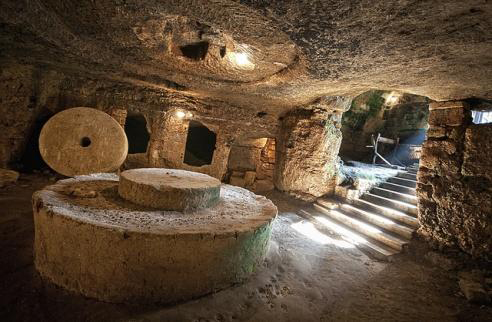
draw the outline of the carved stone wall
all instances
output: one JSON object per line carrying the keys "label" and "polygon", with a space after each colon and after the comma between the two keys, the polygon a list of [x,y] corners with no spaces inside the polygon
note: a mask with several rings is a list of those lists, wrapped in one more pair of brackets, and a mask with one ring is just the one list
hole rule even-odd
{"label": "carved stone wall", "polygon": [[[26,143],[34,134],[34,128],[41,115],[45,121],[51,116],[64,109],[80,106],[90,107],[105,111],[124,126],[127,113],[138,113],[145,117],[150,137],[147,153],[130,154],[125,164],[125,168],[146,167],[168,167],[186,169],[206,173],[223,180],[227,167],[230,145],[235,139],[246,134],[261,137],[275,137],[277,130],[278,116],[270,113],[258,116],[256,111],[238,108],[219,101],[203,101],[181,93],[135,86],[108,80],[86,78],[38,67],[23,65],[13,65],[0,71],[0,97],[2,97],[0,127],[0,167],[10,167],[22,170],[21,160],[26,148]],[[216,148],[214,152],[212,164],[199,167],[195,167],[184,164],[183,160],[188,130],[188,124],[191,119],[199,121],[217,134]],[[189,112],[193,116],[182,119],[175,116],[178,110]]]}
{"label": "carved stone wall", "polygon": [[230,148],[228,141],[230,135],[227,128],[211,124],[198,116],[194,118],[207,127],[217,135],[217,141],[211,164],[198,167],[189,165],[184,163],[184,158],[186,143],[188,132],[189,120],[177,117],[176,112],[172,110],[161,114],[153,119],[151,140],[149,144],[148,154],[149,166],[154,167],[163,167],[183,169],[208,174],[222,180],[226,174],[227,168],[227,162],[229,155]]}
{"label": "carved stone wall", "polygon": [[476,125],[471,123],[471,111],[475,105],[461,101],[431,102],[430,107],[428,137],[423,146],[417,188],[419,209],[420,231],[424,236],[442,246],[458,247],[464,251],[476,257],[492,259],[492,124],[484,124]]}

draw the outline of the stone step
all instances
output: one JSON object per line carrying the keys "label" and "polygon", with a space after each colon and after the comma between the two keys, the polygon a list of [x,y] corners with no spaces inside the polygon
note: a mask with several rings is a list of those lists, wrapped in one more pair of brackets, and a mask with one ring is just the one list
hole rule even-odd
{"label": "stone step", "polygon": [[307,210],[305,209],[300,209],[297,213],[299,216],[313,223],[320,232],[329,234],[334,233],[338,234],[346,241],[352,244],[363,251],[380,260],[390,261],[395,254],[400,252],[368,237],[363,235],[347,226],[343,223],[341,223],[328,217],[316,210],[312,209]]}
{"label": "stone step", "polygon": [[410,240],[413,236],[414,230],[408,227],[402,225],[397,222],[386,217],[382,215],[364,210],[352,205],[348,204],[342,204],[341,207],[344,213],[347,213],[355,217],[364,221],[372,224],[390,232],[402,237],[402,239],[406,239]]}
{"label": "stone step", "polygon": [[417,205],[417,199],[415,195],[406,194],[401,192],[398,192],[386,189],[379,187],[374,187],[371,189],[371,193],[377,195],[388,198],[392,199],[409,203],[415,205]]}
{"label": "stone step", "polygon": [[407,179],[396,177],[390,177],[392,178],[388,178],[387,182],[394,183],[400,185],[401,185],[412,188],[416,188],[416,181],[414,180]]}
{"label": "stone step", "polygon": [[399,173],[398,173],[397,177],[411,180],[415,181],[417,180],[417,176],[416,173],[406,172],[401,172]]}
{"label": "stone step", "polygon": [[404,213],[398,210],[382,206],[362,199],[356,199],[352,201],[354,205],[361,209],[380,214],[384,216],[397,221],[410,227],[415,229],[419,228],[419,224],[418,219],[413,216]]}
{"label": "stone step", "polygon": [[417,207],[414,205],[404,202],[387,198],[369,193],[365,193],[361,198],[368,201],[384,206],[402,211],[402,212],[416,216],[417,216]]}
{"label": "stone step", "polygon": [[387,246],[399,251],[403,249],[404,245],[408,243],[408,241],[389,234],[380,228],[368,223],[348,215],[340,211],[335,209],[331,210],[324,207],[318,204],[313,204],[314,208],[327,216],[332,219],[344,224],[349,227],[355,230],[364,235],[374,239],[386,245]]}
{"label": "stone step", "polygon": [[416,191],[415,188],[411,188],[406,186],[403,186],[395,183],[385,182],[378,185],[382,188],[389,190],[403,193],[411,195],[416,195]]}

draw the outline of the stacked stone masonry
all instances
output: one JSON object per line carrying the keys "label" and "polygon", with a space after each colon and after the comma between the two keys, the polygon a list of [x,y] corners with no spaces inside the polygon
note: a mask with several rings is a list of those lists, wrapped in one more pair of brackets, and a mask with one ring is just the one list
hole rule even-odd
{"label": "stacked stone masonry", "polygon": [[471,114],[474,104],[460,101],[430,103],[429,128],[427,138],[423,146],[419,172],[417,190],[419,202],[419,218],[421,226],[420,232],[431,240],[442,246],[458,247],[464,251],[478,258],[491,258],[492,248],[492,124],[482,124],[476,125],[472,123]]}
{"label": "stacked stone masonry", "polygon": [[275,165],[275,139],[271,138],[265,138],[261,139],[247,140],[232,147],[229,159],[228,169],[230,173],[230,177],[229,182],[233,185],[244,187],[253,191],[262,192],[274,189],[273,181],[273,177]]}

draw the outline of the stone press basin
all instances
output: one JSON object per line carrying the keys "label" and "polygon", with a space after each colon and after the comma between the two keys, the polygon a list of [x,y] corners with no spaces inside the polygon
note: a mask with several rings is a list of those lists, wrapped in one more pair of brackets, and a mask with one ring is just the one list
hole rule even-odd
{"label": "stone press basin", "polygon": [[[261,263],[265,255],[273,221],[277,213],[277,209],[270,200],[241,188],[229,185],[220,185],[220,192],[207,188],[216,184],[212,179],[204,186],[195,181],[192,188],[186,186],[185,182],[180,182],[177,188],[187,190],[182,194],[173,187],[177,204],[183,205],[182,198],[193,197],[195,201],[210,197],[218,200],[204,201],[209,207],[189,207],[180,211],[158,209],[125,199],[118,193],[119,177],[113,174],[94,174],[62,180],[33,194],[33,204],[35,235],[35,265],[42,277],[69,290],[104,301],[119,303],[171,303],[201,296],[243,281],[248,278]],[[155,188],[154,196],[169,190],[168,185],[161,186],[154,181],[149,183]],[[152,169],[168,176],[170,171],[187,172],[180,170]],[[138,193],[143,189],[133,189]],[[134,196],[137,201],[143,198]]]}

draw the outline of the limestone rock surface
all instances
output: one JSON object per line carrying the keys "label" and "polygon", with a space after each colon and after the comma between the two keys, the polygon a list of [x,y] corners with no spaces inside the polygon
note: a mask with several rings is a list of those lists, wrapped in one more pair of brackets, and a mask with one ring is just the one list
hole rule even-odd
{"label": "limestone rock surface", "polygon": [[[253,108],[268,106],[270,110],[306,104],[324,95],[341,95],[354,96],[372,88],[401,90],[441,100],[471,97],[492,97],[489,85],[491,54],[491,4],[487,1],[410,1],[396,2],[364,0],[351,1],[299,0],[276,1],[248,0],[235,1],[229,0],[207,1],[188,0],[172,1],[127,1],[116,4],[112,1],[101,1],[96,5],[90,0],[41,0],[36,5],[16,0],[5,0],[0,4],[0,22],[3,27],[0,33],[1,57],[3,62],[16,61],[105,78],[152,88],[157,87],[164,91],[185,91],[194,95],[210,97]],[[237,53],[249,55],[242,65],[237,64]]]}
{"label": "limestone rock surface", "polygon": [[334,192],[337,172],[336,161],[342,137],[341,132],[337,126],[338,119],[333,120],[333,116],[322,110],[295,110],[284,117],[277,146],[279,154],[275,170],[275,186],[280,190],[306,200],[312,200],[325,194]]}
{"label": "limestone rock surface", "polygon": [[1,188],[9,184],[15,183],[18,179],[19,177],[19,173],[15,171],[6,169],[0,169],[0,188]]}
{"label": "limestone rock surface", "polygon": [[[442,133],[437,137],[431,134],[424,143],[418,176],[417,192],[419,207],[420,232],[427,237],[441,246],[457,247],[477,258],[490,259],[492,252],[492,182],[490,172],[492,124],[471,125],[471,112],[473,105],[449,102],[447,106],[444,102],[437,104],[439,108],[431,108],[435,103],[431,103],[430,119],[440,119],[437,129]],[[433,117],[433,113],[438,113],[439,117]],[[437,125],[431,125],[431,130]],[[459,115],[458,119],[453,117]]]}

